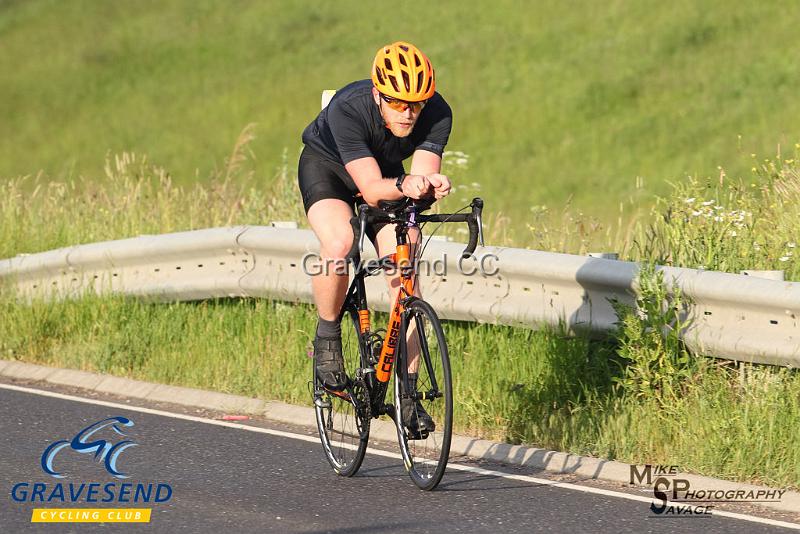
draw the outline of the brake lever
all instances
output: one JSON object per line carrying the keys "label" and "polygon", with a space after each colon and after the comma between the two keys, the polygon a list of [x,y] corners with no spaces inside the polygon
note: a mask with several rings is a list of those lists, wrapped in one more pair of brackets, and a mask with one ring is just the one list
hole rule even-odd
{"label": "brake lever", "polygon": [[485,246],[482,223],[482,211],[484,203],[482,199],[477,197],[472,200],[471,207],[473,208],[473,212],[478,228],[478,235],[480,244],[482,247]]}
{"label": "brake lever", "polygon": [[360,225],[359,240],[358,244],[359,252],[363,253],[364,249],[364,239],[366,231],[366,214],[368,207],[365,205],[361,205],[359,208],[359,219]]}

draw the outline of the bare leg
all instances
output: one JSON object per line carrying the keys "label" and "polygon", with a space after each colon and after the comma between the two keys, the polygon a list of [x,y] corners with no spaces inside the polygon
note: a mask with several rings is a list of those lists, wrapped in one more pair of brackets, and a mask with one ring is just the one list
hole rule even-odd
{"label": "bare leg", "polygon": [[347,203],[337,199],[324,199],[313,203],[308,212],[308,220],[320,243],[320,255],[323,262],[321,274],[312,276],[312,289],[318,313],[321,318],[330,321],[336,320],[346,294],[348,283],[348,275],[341,269],[345,264],[345,258],[352,245],[353,233],[349,221],[353,214],[352,209]]}

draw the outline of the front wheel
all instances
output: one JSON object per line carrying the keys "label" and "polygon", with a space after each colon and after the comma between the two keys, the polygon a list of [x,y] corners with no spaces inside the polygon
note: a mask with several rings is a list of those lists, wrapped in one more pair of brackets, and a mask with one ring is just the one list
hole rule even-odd
{"label": "front wheel", "polygon": [[[395,371],[394,388],[395,419],[399,443],[405,466],[415,484],[423,490],[433,490],[439,483],[447,467],[452,434],[453,403],[451,370],[446,342],[440,320],[431,306],[423,300],[415,299],[407,306],[401,328],[400,356]],[[405,369],[418,374],[416,390],[407,393],[414,402],[413,412],[417,410],[416,400],[431,417],[436,425],[433,432],[411,432],[403,423],[402,400],[406,382]],[[410,360],[411,366],[407,367]]]}

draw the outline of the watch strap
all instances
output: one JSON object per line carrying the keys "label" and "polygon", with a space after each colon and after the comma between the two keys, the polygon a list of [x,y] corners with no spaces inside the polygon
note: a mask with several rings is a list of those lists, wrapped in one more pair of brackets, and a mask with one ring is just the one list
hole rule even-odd
{"label": "watch strap", "polygon": [[406,173],[402,173],[396,180],[395,184],[397,188],[401,193],[403,192],[402,185],[407,175]]}

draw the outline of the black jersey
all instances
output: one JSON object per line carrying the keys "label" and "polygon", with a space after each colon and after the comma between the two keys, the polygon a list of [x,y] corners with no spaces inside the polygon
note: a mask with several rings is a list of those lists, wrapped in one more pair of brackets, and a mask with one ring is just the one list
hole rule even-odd
{"label": "black jersey", "polygon": [[386,126],[372,95],[372,80],[360,80],[352,83],[337,91],[328,105],[304,130],[302,139],[306,146],[324,157],[343,165],[356,159],[367,157],[375,157],[384,176],[393,176],[392,172],[402,167],[402,161],[411,156],[418,149],[429,151],[441,156],[450,134],[452,123],[452,111],[441,95],[435,93],[423,108],[411,134],[404,138],[395,137]]}

